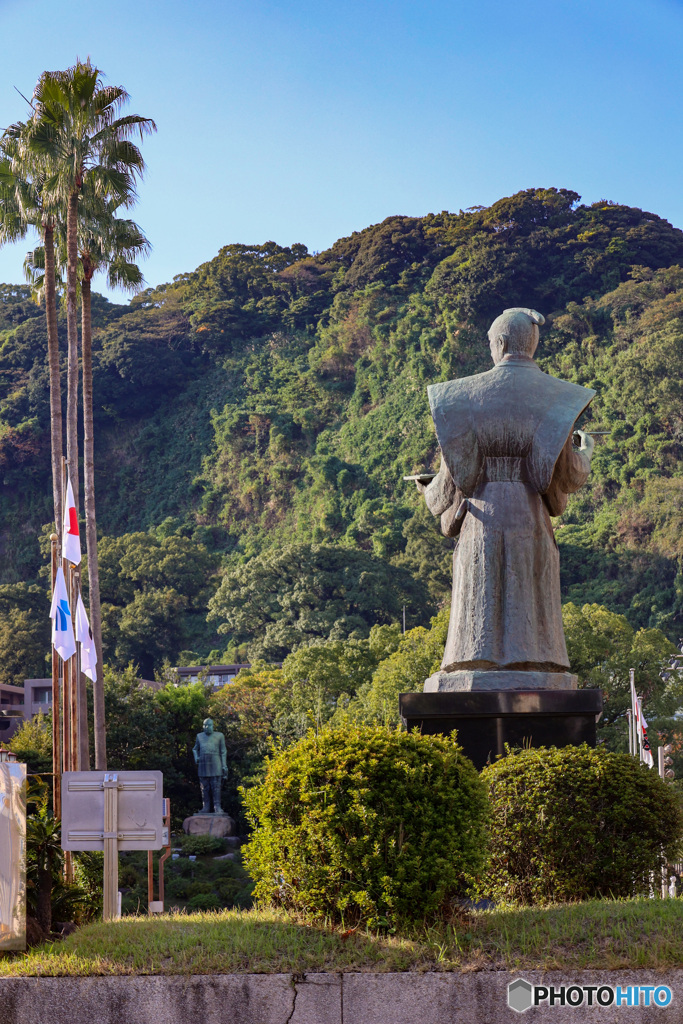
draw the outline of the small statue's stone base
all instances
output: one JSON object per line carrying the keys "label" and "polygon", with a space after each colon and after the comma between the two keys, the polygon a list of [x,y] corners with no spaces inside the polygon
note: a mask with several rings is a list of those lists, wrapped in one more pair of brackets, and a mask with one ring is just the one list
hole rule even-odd
{"label": "small statue's stone base", "polygon": [[235,830],[235,821],[226,813],[217,814],[201,812],[185,819],[183,823],[183,829],[186,834],[193,835],[210,835],[222,838],[233,835]]}
{"label": "small statue's stone base", "polygon": [[578,683],[577,676],[567,672],[552,672],[512,670],[477,670],[437,671],[424,682],[423,693],[443,693],[489,691],[576,690]]}
{"label": "small statue's stone base", "polygon": [[415,729],[426,735],[457,733],[457,741],[478,769],[504,755],[506,743],[513,748],[548,746],[561,747],[585,743],[594,747],[596,743],[596,723],[602,711],[602,692],[596,689],[568,690],[509,690],[502,691],[402,693],[399,697],[400,714],[408,729]]}

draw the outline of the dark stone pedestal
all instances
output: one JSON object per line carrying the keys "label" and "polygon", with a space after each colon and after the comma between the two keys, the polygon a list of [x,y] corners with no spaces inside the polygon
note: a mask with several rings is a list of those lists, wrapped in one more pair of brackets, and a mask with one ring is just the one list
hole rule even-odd
{"label": "dark stone pedestal", "polygon": [[457,729],[459,744],[478,769],[505,752],[505,743],[512,747],[580,745],[585,742],[592,746],[596,744],[596,722],[602,710],[602,694],[600,690],[507,690],[503,691],[408,693],[399,695],[400,714],[408,729],[418,729],[424,734],[447,734]]}

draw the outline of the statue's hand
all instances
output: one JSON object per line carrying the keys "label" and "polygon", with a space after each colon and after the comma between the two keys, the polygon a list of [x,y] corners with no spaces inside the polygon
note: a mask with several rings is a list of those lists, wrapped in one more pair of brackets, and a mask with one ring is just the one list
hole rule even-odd
{"label": "statue's hand", "polygon": [[228,774],[228,770],[227,767],[223,767],[222,770],[222,777],[223,779],[227,778]]}
{"label": "statue's hand", "polygon": [[581,443],[580,444],[579,450],[585,453],[590,460],[592,456],[595,444],[594,440],[591,435],[579,429],[574,432],[580,439]]}

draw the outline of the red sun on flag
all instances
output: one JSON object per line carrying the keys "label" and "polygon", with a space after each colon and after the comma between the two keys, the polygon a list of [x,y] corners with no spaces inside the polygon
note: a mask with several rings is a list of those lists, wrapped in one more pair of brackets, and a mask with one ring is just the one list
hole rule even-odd
{"label": "red sun on flag", "polygon": [[67,532],[71,535],[79,536],[79,528],[77,515],[75,507],[73,505],[68,508],[68,514],[69,520]]}
{"label": "red sun on flag", "polygon": [[66,559],[75,565],[80,563],[81,557],[79,527],[77,514],[71,481],[67,478],[66,498],[65,502],[62,541],[62,557]]}

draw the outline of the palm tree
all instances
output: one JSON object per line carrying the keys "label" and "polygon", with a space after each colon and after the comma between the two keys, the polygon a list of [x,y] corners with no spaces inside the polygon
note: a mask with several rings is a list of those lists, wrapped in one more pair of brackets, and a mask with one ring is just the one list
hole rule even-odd
{"label": "palm tree", "polygon": [[82,351],[84,441],[84,495],[89,588],[90,622],[98,656],[97,679],[93,684],[93,706],[96,770],[106,770],[106,738],[104,712],[102,637],[95,501],[92,361],[91,282],[95,271],[106,268],[109,286],[134,291],[143,284],[143,276],[133,258],[149,253],[150,245],[143,232],[133,221],[115,218],[115,203],[101,204],[93,197],[87,197],[90,215],[82,218],[79,233],[78,246],[81,265]]}
{"label": "palm tree", "polygon": [[117,206],[131,206],[136,200],[135,182],[144,172],[144,161],[139,149],[130,139],[136,132],[141,138],[157,129],[153,120],[135,115],[115,116],[129,97],[123,88],[103,85],[100,71],[89,62],[78,61],[66,71],[44,72],[37,83],[33,98],[34,112],[28,123],[24,147],[39,164],[45,176],[43,188],[53,201],[66,206],[68,368],[67,373],[67,452],[76,505],[78,509],[78,447],[77,424],[78,384],[78,338],[77,317],[78,231],[79,202],[84,186],[102,200],[113,199]]}
{"label": "palm tree", "polygon": [[56,219],[53,210],[43,194],[43,178],[31,165],[28,152],[20,142],[27,126],[20,122],[10,127],[0,141],[0,243],[19,240],[25,236],[30,225],[37,228],[42,235],[44,256],[43,286],[38,294],[45,300],[50,396],[51,450],[53,493],[56,532],[61,537],[62,511],[61,476],[62,448],[62,416],[56,301],[55,240]]}

